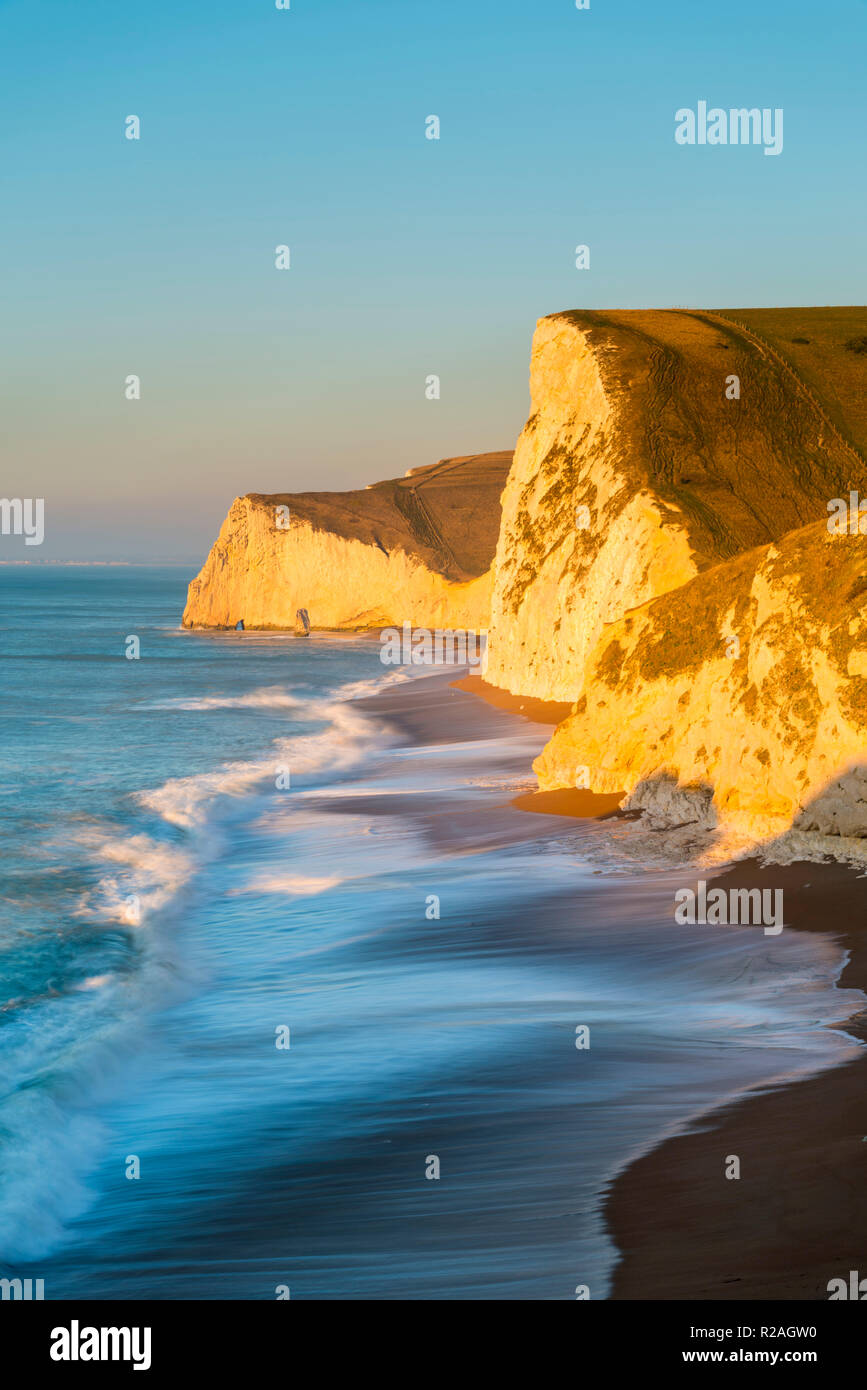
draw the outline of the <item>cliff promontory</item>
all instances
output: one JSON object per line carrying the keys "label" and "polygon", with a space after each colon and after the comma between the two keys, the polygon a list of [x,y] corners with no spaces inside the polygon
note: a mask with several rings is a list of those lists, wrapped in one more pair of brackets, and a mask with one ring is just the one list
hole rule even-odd
{"label": "cliff promontory", "polygon": [[[825,515],[826,502],[855,488],[867,491],[867,467],[852,442],[822,407],[815,391],[763,337],[721,314],[682,311],[582,312],[557,314],[539,321],[531,353],[531,413],[518,443],[505,492],[496,561],[488,653],[488,680],[513,693],[558,701],[575,699],[583,684],[585,664],[605,626],[632,608],[681,585],[701,571]],[[858,371],[866,360],[839,343],[835,363],[814,352],[826,386],[839,372]],[[791,337],[810,311],[793,311]],[[838,338],[855,332],[857,321],[836,328]],[[811,347],[793,349],[810,357]]]}
{"label": "cliff promontory", "polygon": [[306,608],[313,628],[334,629],[402,625],[479,630],[488,626],[491,586],[490,566],[495,552],[500,518],[500,497],[513,455],[501,452],[442,460],[433,466],[411,470],[406,477],[346,493],[252,494],[236,498],[200,574],[190,585],[183,621],[185,627],[233,627],[241,619],[248,628],[292,629],[298,608]]}
{"label": "cliff promontory", "polygon": [[235,502],[201,573],[191,585],[183,622],[188,626],[292,627],[298,607],[320,628],[412,626],[488,629],[488,682],[514,694],[573,706],[534,766],[543,790],[577,786],[621,794],[656,825],[695,824],[766,840],[791,830],[846,840],[867,837],[867,311],[858,307],[785,310],[568,312],[541,319],[532,345],[530,415],[514,452],[452,459],[358,492],[242,497]]}

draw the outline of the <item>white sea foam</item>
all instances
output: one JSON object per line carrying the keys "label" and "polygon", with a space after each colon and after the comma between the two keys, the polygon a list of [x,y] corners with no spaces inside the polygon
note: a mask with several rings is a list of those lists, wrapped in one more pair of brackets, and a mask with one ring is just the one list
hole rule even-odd
{"label": "white sea foam", "polygon": [[4,1151],[16,1160],[7,1169],[0,1154],[0,1183],[3,1189],[0,1204],[0,1249],[4,1265],[41,1258],[63,1239],[68,1223],[87,1209],[91,1195],[81,1175],[102,1138],[102,1127],[89,1117],[74,1114],[48,1096],[35,1091],[19,1091],[3,1106]]}
{"label": "white sea foam", "polygon": [[[180,696],[149,702],[141,707],[156,710],[202,711],[225,709],[285,709],[295,711],[299,716],[317,720],[317,709],[322,702],[319,696],[304,696],[279,686],[267,686],[238,695]],[[386,687],[412,678],[406,671],[398,670],[379,677],[349,682],[334,692],[333,700],[348,701],[369,697]]]}
{"label": "white sea foam", "polygon": [[[391,671],[384,675],[369,679],[364,679],[344,684],[335,695],[343,700],[354,700],[370,697],[395,684],[401,684],[414,678],[412,673],[401,669]],[[418,672],[414,677],[418,679]]]}
{"label": "white sea foam", "polygon": [[[351,703],[394,682],[392,678],[351,682],[337,690],[332,697],[305,700],[276,687],[265,687],[238,698],[207,697],[186,707],[199,709],[244,703],[253,708],[282,707],[303,710],[307,719],[324,724],[321,730],[272,741],[267,758],[227,763],[210,772],[170,779],[159,787],[136,793],[137,802],[169,824],[201,836],[216,803],[223,798],[241,798],[259,789],[273,788],[280,769],[289,769],[290,778],[309,777],[327,768],[329,775],[355,765],[373,746],[382,746],[388,737]],[[124,838],[95,831],[87,832],[92,857],[110,867],[81,903],[77,915],[98,917],[138,928],[174,898],[203,862],[201,837],[195,846],[168,844],[142,832]],[[281,886],[261,891],[316,892],[324,888]]]}
{"label": "white sea foam", "polygon": [[[394,816],[394,840],[360,843],[356,825],[333,815],[294,815],[293,800],[307,778],[329,784],[333,771],[359,764],[358,789],[378,790],[363,757],[382,736],[361,712],[338,702],[380,689],[382,682],[360,682],[315,705],[325,728],[277,741],[261,759],[166,783],[138,800],[177,829],[123,837],[94,833],[93,848],[103,870],[97,894],[123,912],[137,887],[147,913],[166,903],[221,839],[213,813],[222,797],[271,788],[251,809],[286,808],[274,830],[287,838],[238,891],[275,894],[272,912],[226,914],[222,924],[197,913],[199,931],[233,958],[219,1009],[196,1000],[164,1043],[171,1056],[165,1093],[146,1057],[143,1086],[127,1085],[127,1063],[142,1050],[142,1020],[154,999],[162,1003],[178,962],[140,937],[145,966],[120,978],[90,975],[64,1000],[51,999],[38,1029],[24,1015],[8,1032],[13,1073],[31,1080],[2,1103],[10,1160],[0,1174],[0,1253],[30,1261],[54,1249],[88,1201],[87,1175],[102,1152],[109,1190],[90,1231],[98,1251],[126,1251],[158,1289],[177,1276],[170,1249],[183,1199],[232,1212],[233,1172],[253,1172],[273,1145],[273,1049],[236,1045],[247,1027],[259,1038],[262,1000],[274,988],[281,1019],[287,979],[293,982],[293,1016],[317,1042],[313,1077],[286,1115],[284,1137],[345,1135],[347,1116],[388,1095],[412,1107],[433,1074],[447,1095],[453,1066],[462,1105],[468,1059],[482,1078],[500,1072],[504,1038],[526,1057],[526,1041],[503,1027],[558,1033],[576,1017],[627,1033],[620,1083],[596,1097],[630,1122],[594,1127],[580,1166],[584,1209],[625,1158],[643,1070],[627,1046],[643,1047],[649,1034],[668,1040],[668,1052],[645,1071],[656,1081],[634,1131],[647,1144],[668,1117],[688,1108],[689,1075],[707,1096],[769,1074],[746,1059],[749,1048],[774,1047],[774,1066],[840,1060],[854,1045],[816,1024],[843,1018],[853,1007],[828,987],[834,948],[813,968],[810,939],[785,942],[783,960],[795,988],[781,991],[779,958],[750,960],[737,940],[706,938],[695,965],[685,969],[683,946],[641,921],[648,889],[645,876],[575,903],[574,924],[562,932],[560,958],[532,950],[534,888],[570,899],[587,876],[579,842],[536,844],[503,857],[433,854],[409,816]],[[164,1208],[143,1190],[140,1226],[131,1225],[116,1196],[123,1153],[94,1117],[115,1067],[139,1133],[170,1176],[172,1155],[181,1156]],[[481,811],[502,799],[495,776],[483,773],[495,745],[474,743],[459,755],[464,766],[452,771],[453,756],[431,747],[385,761],[383,792],[464,784]],[[467,941],[425,924],[423,892],[448,886],[446,921],[470,923]],[[349,914],[330,912],[319,895],[339,886],[336,870],[352,881],[371,875]],[[605,1274],[612,1259],[596,1218],[572,1243]],[[555,1196],[561,1210],[574,1208],[574,1143],[564,1143],[566,1180]],[[276,762],[291,765],[292,791],[276,794],[273,777]],[[387,931],[396,938],[360,955],[340,954]],[[218,1205],[200,1170],[212,1150]],[[498,905],[523,907],[526,923],[512,927]],[[480,908],[492,917],[490,935],[471,926]],[[317,969],[305,977],[298,965],[308,956]],[[816,986],[804,989],[804,961]],[[139,1247],[122,1239],[147,1233]],[[479,1087],[484,1122],[487,1087]],[[546,1084],[545,1058],[535,1077]],[[569,1090],[563,1118],[575,1108]],[[225,1152],[214,1140],[230,1135]],[[680,1061],[673,1051],[681,1029]],[[638,1020],[631,1034],[622,1020]]]}
{"label": "white sea foam", "polygon": [[302,713],[311,705],[312,701],[292,694],[280,686],[261,688],[238,696],[223,695],[192,697],[175,697],[152,702],[145,707],[151,709],[198,711],[239,708],[262,709],[289,709]]}
{"label": "white sea foam", "polygon": [[100,918],[135,927],[141,927],[153,913],[166,906],[189,879],[197,866],[193,855],[185,848],[160,842],[143,833],[122,837],[114,836],[102,837],[96,829],[81,836],[98,862],[110,866],[101,876],[94,888],[85,895],[75,915]]}
{"label": "white sea foam", "polygon": [[[10,1007],[8,1024],[4,1021],[4,1075],[29,1082],[0,1088],[0,1258],[4,1263],[40,1259],[68,1238],[71,1223],[89,1207],[92,1197],[87,1178],[95,1154],[105,1149],[106,1135],[97,1111],[141,1046],[140,1023],[156,999],[164,1001],[178,984],[178,960],[162,951],[145,953],[136,971],[122,978],[110,971],[88,975],[40,1003],[39,1026],[33,1027],[31,1011]],[[327,698],[302,699],[298,694],[268,686],[240,697],[207,697],[187,704],[190,709],[228,708],[285,709],[325,727],[276,741],[260,760],[229,763],[207,773],[172,779],[154,789],[135,794],[137,803],[188,834],[167,840],[141,829],[125,836],[101,823],[79,824],[77,839],[98,870],[95,883],[78,905],[77,916],[146,928],[201,868],[212,846],[220,844],[220,829],[209,824],[210,813],[221,797],[240,797],[261,785],[274,787],[275,766],[286,763],[300,778],[346,769],[388,738],[364,714],[347,702],[375,692],[393,679],[353,682]],[[275,875],[250,885],[257,892],[300,896],[321,894],[341,881],[332,875]]]}
{"label": "white sea foam", "polygon": [[289,769],[290,778],[297,775],[308,776],[324,769],[330,772],[343,770],[357,762],[370,748],[381,744],[384,738],[363,713],[339,699],[309,701],[306,706],[310,719],[325,722],[323,731],[274,740],[268,758],[226,764],[212,772],[170,779],[159,788],[137,794],[140,804],[155,812],[168,822],[185,829],[192,829],[206,818],[214,801],[220,797],[239,797],[261,786],[273,785],[280,769]]}
{"label": "white sea foam", "polygon": [[243,889],[235,891],[269,894],[284,894],[302,896],[314,896],[340,884],[345,880],[338,876],[324,877],[293,875],[266,875],[252,881]]}
{"label": "white sea foam", "polygon": [[27,1085],[5,1083],[0,1098],[0,1125],[4,1141],[0,1148],[0,1262],[4,1265],[41,1258],[65,1237],[70,1222],[87,1208],[92,1198],[84,1176],[92,1164],[92,1155],[105,1145],[105,1130],[89,1102],[114,1088],[117,1076],[140,1043],[133,1018],[118,1012],[116,996],[109,987],[53,997],[43,1004],[36,1027],[27,1012],[14,1017],[4,1032],[4,1077],[27,1079]]}

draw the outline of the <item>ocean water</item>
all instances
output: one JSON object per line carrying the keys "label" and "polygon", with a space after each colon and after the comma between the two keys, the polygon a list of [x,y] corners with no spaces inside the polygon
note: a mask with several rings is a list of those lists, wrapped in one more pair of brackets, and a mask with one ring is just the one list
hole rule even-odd
{"label": "ocean water", "polygon": [[[46,1297],[184,1299],[358,1298],[574,1298],[577,1284],[604,1298],[617,1254],[605,1229],[602,1200],[613,1177],[632,1158],[728,1095],[845,1061],[857,1045],[837,1027],[853,1008],[853,992],[834,987],[844,958],[827,939],[674,926],[671,903],[684,875],[606,870],[603,828],[511,811],[508,801],[545,735],[538,727],[500,713],[488,733],[418,744],[353,700],[416,675],[381,667],[376,643],[353,636],[183,633],[178,626],[189,575],[181,569],[0,567],[0,804],[4,852],[0,872],[0,1274],[44,1279]],[[140,660],[125,659],[128,636],[140,638]],[[590,1049],[575,1048],[578,1027],[590,1027]]]}

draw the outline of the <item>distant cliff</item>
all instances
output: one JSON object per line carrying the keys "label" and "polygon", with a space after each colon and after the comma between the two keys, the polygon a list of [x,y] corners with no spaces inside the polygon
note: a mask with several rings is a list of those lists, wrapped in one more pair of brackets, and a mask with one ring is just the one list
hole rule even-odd
{"label": "distant cliff", "polygon": [[242,618],[247,628],[293,628],[297,609],[306,608],[313,628],[356,628],[399,625],[407,621],[415,626],[478,629],[488,627],[491,586],[490,566],[495,551],[500,519],[500,495],[511,463],[512,453],[503,452],[449,459],[429,467],[412,470],[408,476],[353,492],[263,495],[251,494],[235,500],[199,576],[191,583],[182,622],[188,627],[232,627]]}
{"label": "distant cliff", "polygon": [[[201,573],[190,587],[186,626],[293,627],[297,607],[308,609],[313,627],[438,626],[489,630],[487,680],[513,693],[573,705],[535,765],[543,789],[574,786],[626,794],[626,805],[646,811],[655,824],[696,823],[766,839],[793,827],[825,836],[867,838],[867,535],[858,534],[857,504],[863,497],[867,529],[867,312],[860,307],[779,310],[568,312],[540,320],[531,353],[531,413],[514,452],[449,460],[356,493],[242,497],[235,502]],[[829,503],[849,504],[854,494],[855,534],[829,532]]]}

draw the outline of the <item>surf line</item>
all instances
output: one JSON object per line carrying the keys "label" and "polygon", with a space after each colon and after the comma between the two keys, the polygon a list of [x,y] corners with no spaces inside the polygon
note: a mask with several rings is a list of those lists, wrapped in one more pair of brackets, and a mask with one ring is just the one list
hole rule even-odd
{"label": "surf line", "polygon": [[679,889],[675,894],[675,921],[680,924],[723,925],[748,925],[763,926],[764,934],[775,936],[783,931],[783,889],[731,889],[713,888],[708,892],[707,881],[699,880],[696,892],[689,888]]}

